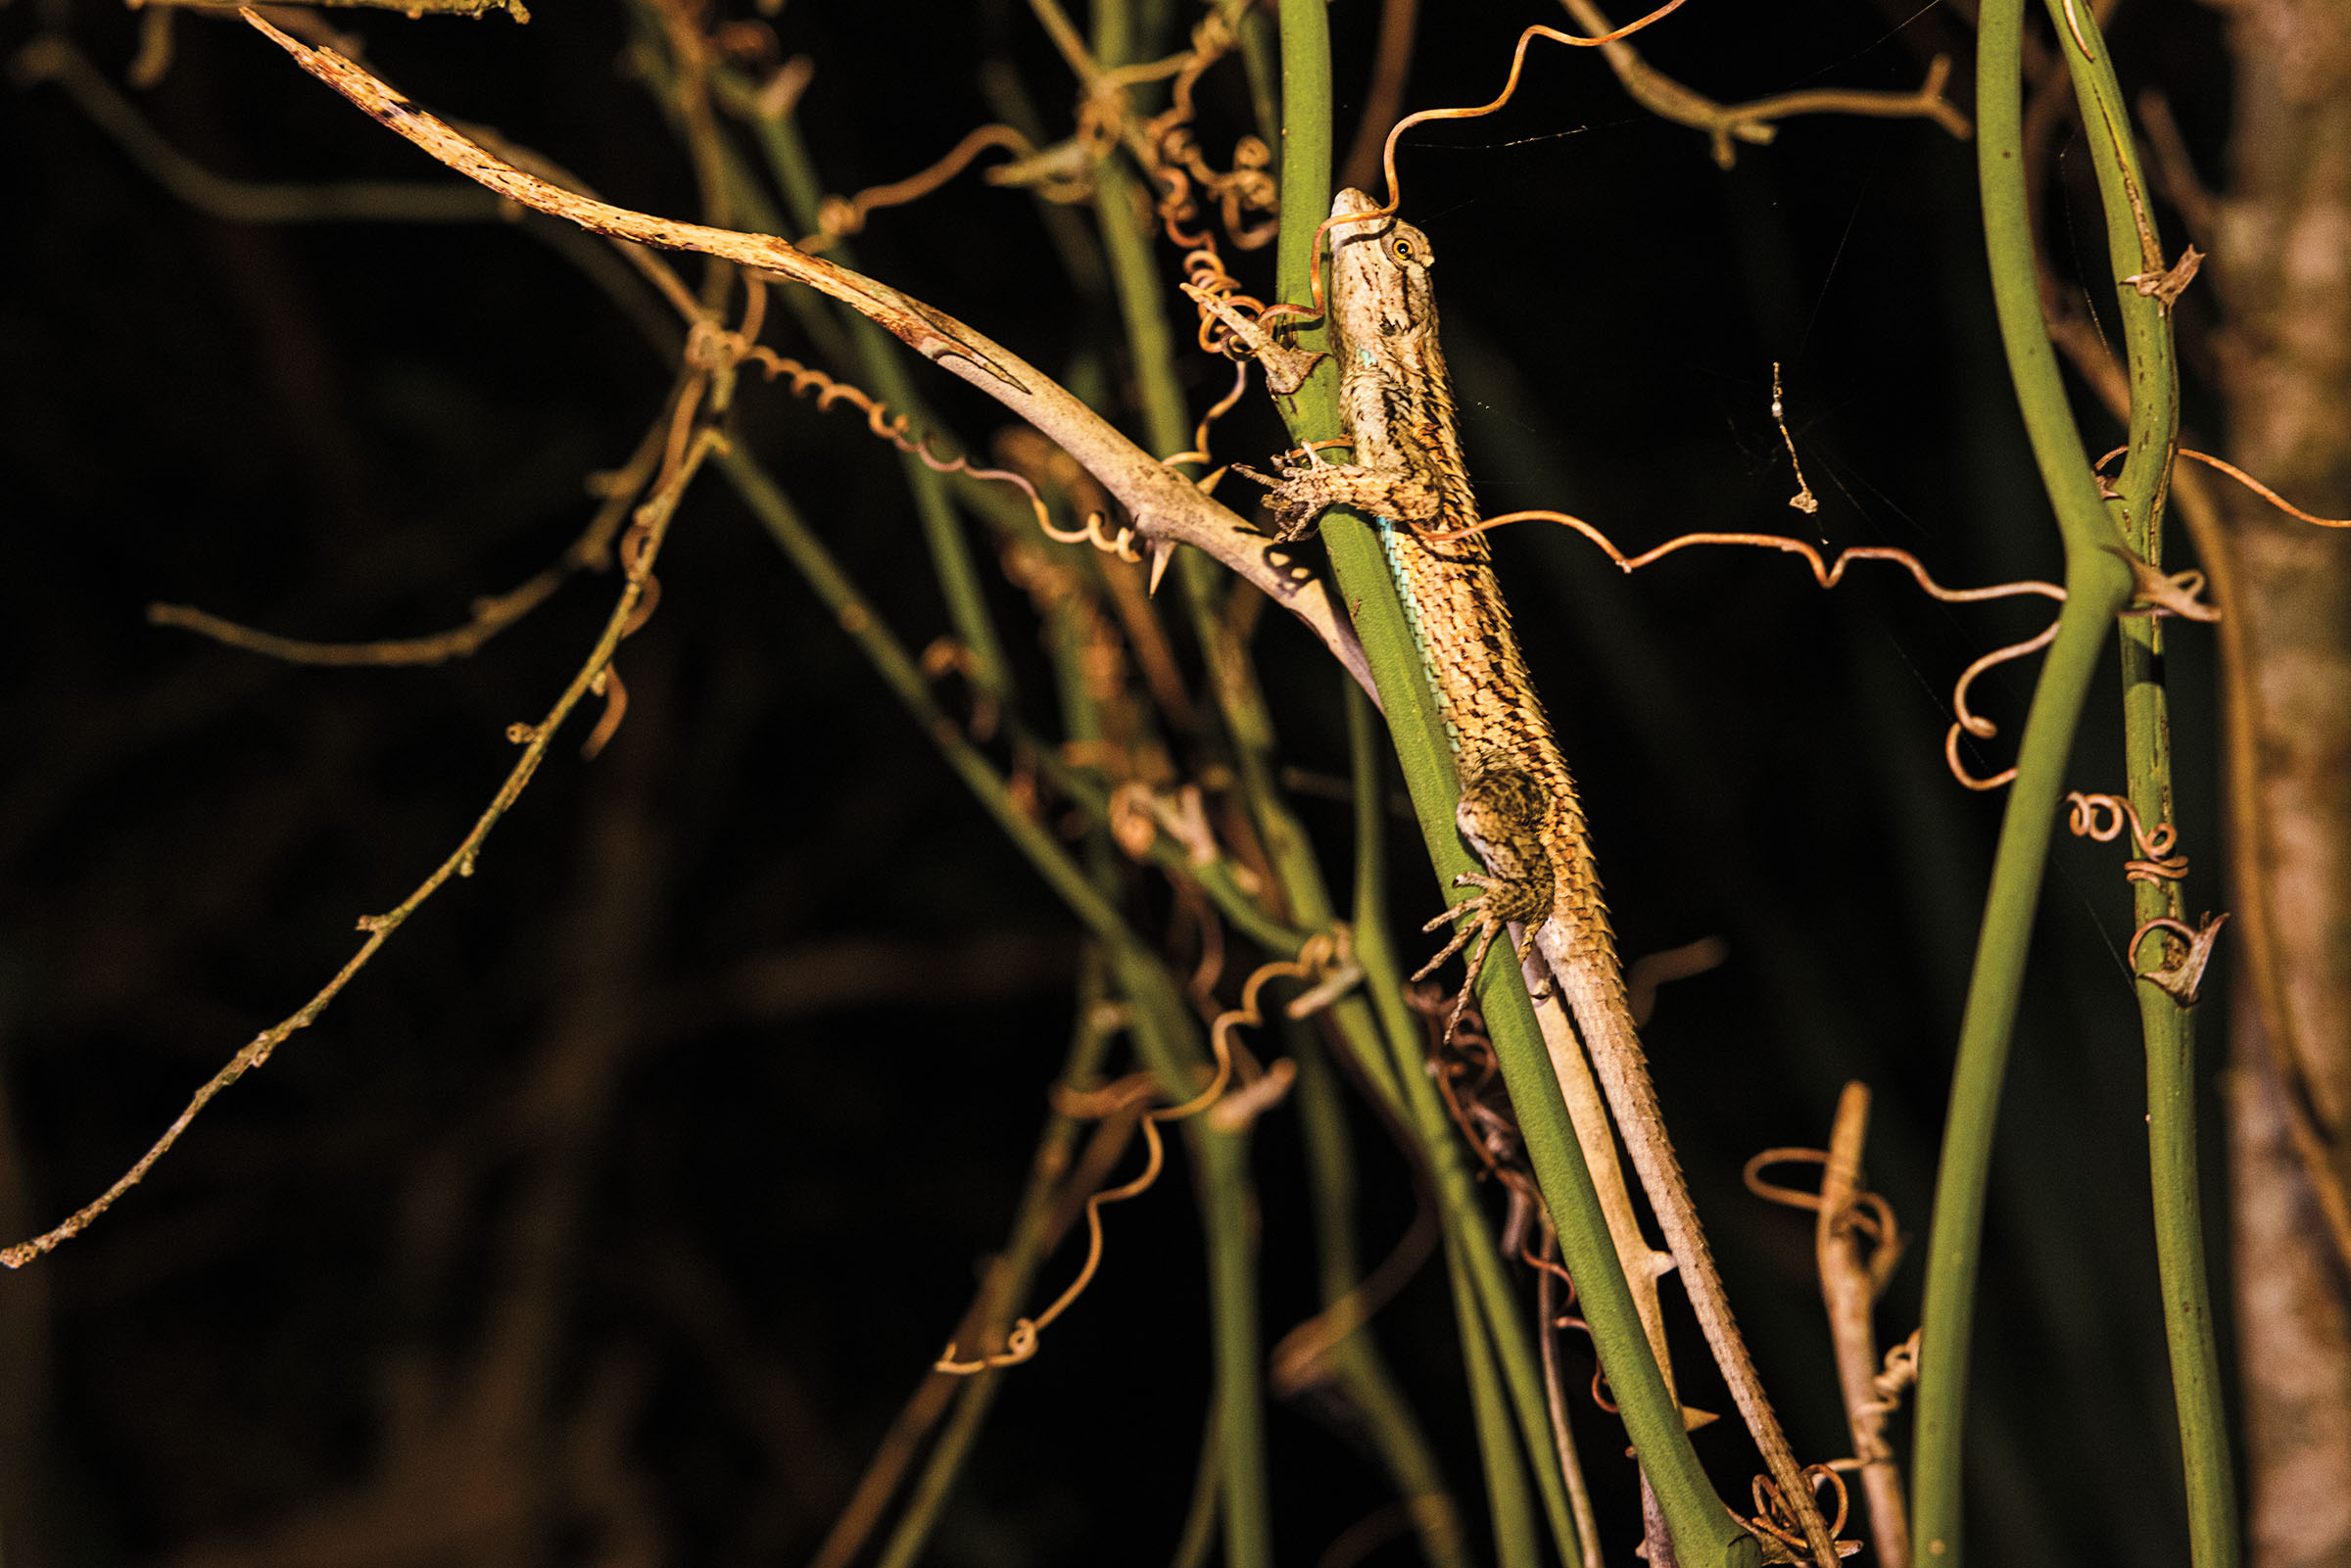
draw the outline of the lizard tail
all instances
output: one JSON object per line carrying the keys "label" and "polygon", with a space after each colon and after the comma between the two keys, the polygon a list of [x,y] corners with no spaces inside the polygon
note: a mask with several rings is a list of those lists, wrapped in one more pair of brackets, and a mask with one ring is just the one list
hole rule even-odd
{"label": "lizard tail", "polygon": [[1832,1536],[1816,1505],[1812,1489],[1774,1413],[1752,1358],[1732,1314],[1724,1288],[1671,1146],[1620,977],[1612,966],[1596,964],[1573,947],[1554,920],[1538,935],[1540,946],[1562,990],[1642,1183],[1648,1193],[1703,1332],[1746,1424],[1786,1502],[1801,1529],[1817,1568],[1837,1568],[1839,1560]]}

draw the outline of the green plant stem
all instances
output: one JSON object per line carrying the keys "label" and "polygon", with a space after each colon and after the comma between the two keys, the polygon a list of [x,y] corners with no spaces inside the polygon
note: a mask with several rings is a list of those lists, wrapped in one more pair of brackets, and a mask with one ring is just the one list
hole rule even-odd
{"label": "green plant stem", "polygon": [[1387,1081],[1403,1092],[1390,1114],[1414,1135],[1428,1173],[1445,1235],[1457,1301],[1472,1304],[1481,1324],[1463,1329],[1465,1362],[1472,1352],[1466,1336],[1474,1331],[1491,1346],[1559,1556],[1571,1564],[1585,1553],[1559,1457],[1560,1437],[1550,1425],[1550,1406],[1523,1304],[1511,1287],[1498,1242],[1481,1207],[1463,1145],[1425,1070],[1425,1027],[1405,1006],[1401,971],[1387,933],[1383,840],[1385,795],[1373,736],[1375,716],[1362,691],[1351,684],[1346,695],[1356,790],[1356,951],[1393,1061]]}
{"label": "green plant stem", "polygon": [[[911,453],[901,453],[901,461],[956,638],[975,655],[975,685],[1002,703],[1012,696],[1010,667],[986,603],[976,559],[956,516],[949,480]],[[854,350],[862,377],[891,412],[909,416],[911,437],[920,440],[937,428],[921,402],[905,366],[903,347],[870,319],[838,304],[834,309]],[[759,143],[794,224],[805,234],[817,230],[824,188],[793,119],[751,111]],[[846,239],[833,242],[831,258],[853,269],[858,263]]]}
{"label": "green plant stem", "polygon": [[[2150,1181],[2161,1286],[2194,1568],[2235,1568],[2239,1554],[2234,1486],[2204,1249],[2197,1158],[2193,1013],[2161,987],[2143,978],[2135,985],[2146,1054]],[[2166,265],[2123,94],[2093,15],[2067,14],[2059,0],[2049,6],[2073,79],[2100,190],[2130,373],[2130,445],[2119,488],[2129,545],[2149,565],[2161,566],[2163,521],[2177,441],[2177,367],[2170,315],[2161,303],[2122,278],[2158,273]],[[2174,824],[2167,698],[2162,678],[2162,622],[2152,616],[2124,619],[2120,634],[2128,794],[2142,824]],[[2183,917],[2183,901],[2179,882],[2132,882],[2135,920]],[[2158,951],[2174,939],[2157,935]]]}
{"label": "green plant stem", "polygon": [[[1514,1437],[1486,1321],[1460,1257],[1448,1257],[1461,1343],[1481,1456],[1497,1560],[1501,1568],[1536,1568],[1541,1555],[1518,1445]],[[1448,1239],[1448,1254],[1460,1252],[1463,1243]]]}
{"label": "green plant stem", "polygon": [[[1360,1328],[1332,1343],[1325,1354],[1343,1390],[1377,1448],[1399,1497],[1412,1513],[1425,1555],[1436,1568],[1468,1568],[1458,1513],[1433,1450],[1367,1332]],[[1306,1157],[1309,1196],[1315,1211],[1319,1297],[1326,1311],[1349,1300],[1364,1278],[1354,1240],[1356,1174],[1339,1081],[1310,1026],[1295,1025],[1289,1030],[1297,1077],[1292,1093]]]}
{"label": "green plant stem", "polygon": [[[1258,1313],[1256,1253],[1257,1217],[1249,1184],[1247,1135],[1218,1131],[1196,1118],[1183,1126],[1198,1173],[1207,1254],[1213,1378],[1221,1466],[1219,1485],[1225,1563],[1231,1568],[1271,1568],[1268,1456],[1265,1439],[1264,1357]],[[1138,1052],[1165,1076],[1170,1067],[1198,1056],[1183,1000],[1155,957],[1140,953],[1113,956],[1114,973],[1135,1007],[1134,1031]]]}
{"label": "green plant stem", "polygon": [[2039,468],[2065,544],[2067,600],[2031,705],[1998,842],[1961,1029],[1930,1234],[1916,1426],[1913,1539],[1916,1563],[1949,1568],[1961,1558],[1962,1429],[1976,1279],[1996,1110],[2064,769],[2107,630],[2131,595],[2132,580],[2082,444],[2038,306],[2022,156],[2021,51],[2023,0],[1985,0],[1979,20],[1978,93],[1979,173],[1992,290],[2006,356]]}
{"label": "green plant stem", "polygon": [[[1018,807],[995,770],[935,704],[920,672],[757,463],[735,451],[725,467],[745,501],[937,745],[947,761],[1073,912],[1104,942],[1117,987],[1130,1004],[1135,1048],[1174,1099],[1189,1097],[1206,1063],[1182,997],[1158,962],[1053,836]],[[1270,1568],[1260,1342],[1256,1317],[1254,1250],[1255,1214],[1249,1191],[1245,1138],[1189,1123],[1184,1132],[1195,1159],[1208,1245],[1210,1314],[1220,1404],[1226,1559],[1235,1568]]]}
{"label": "green plant stem", "polygon": [[[1256,1311],[1253,1216],[1223,1213],[1211,1226],[1209,1258],[1212,1288],[1219,1441],[1224,1460],[1220,1485],[1225,1561],[1232,1568],[1258,1568],[1271,1562],[1271,1501],[1267,1476],[1263,1370]],[[1162,452],[1180,450],[1184,420],[1181,398],[1172,374],[1173,342],[1152,261],[1140,187],[1114,158],[1098,161],[1094,170],[1099,226],[1143,405],[1146,441]],[[1096,61],[1107,67],[1121,65],[1130,47],[1128,8],[1119,0],[1102,0],[1096,7]],[[1245,1174],[1245,1139],[1210,1131],[1197,1135],[1211,1185],[1237,1161]],[[1196,616],[1205,599],[1208,563],[1193,558],[1184,565]]]}
{"label": "green plant stem", "polygon": [[[1021,809],[999,772],[936,702],[925,675],[760,465],[737,445],[715,459],[752,513],[869,659],[876,670],[1006,835],[1083,925],[1114,953],[1147,951],[1113,903],[1097,890],[1055,834]],[[1188,1094],[1188,1079],[1180,1074],[1170,1083],[1171,1093]]]}
{"label": "green plant stem", "polygon": [[1204,1416],[1201,1446],[1192,1494],[1171,1561],[1171,1568],[1200,1568],[1208,1562],[1215,1542],[1220,1483],[1222,1471],[1218,1406],[1212,1394]]}
{"label": "green plant stem", "polygon": [[[1756,1561],[1758,1548],[1712,1491],[1647,1343],[1527,998],[1518,965],[1499,959],[1485,969],[1477,993],[1536,1175],[1557,1225],[1566,1265],[1576,1280],[1597,1349],[1638,1453],[1664,1509],[1682,1564]],[[1343,600],[1351,606],[1379,690],[1381,703],[1440,884],[1450,887],[1454,875],[1481,870],[1454,828],[1457,785],[1449,744],[1377,540],[1363,519],[1333,511],[1321,527]],[[1327,18],[1320,0],[1282,0],[1282,216],[1277,276],[1284,299],[1306,300],[1317,261],[1308,246],[1328,205],[1331,141]],[[1341,434],[1327,363],[1285,407],[1293,437],[1303,442]],[[1297,336],[1301,347],[1319,347],[1326,337],[1319,325]]]}
{"label": "green plant stem", "polygon": [[[1223,572],[1196,551],[1185,550],[1174,564],[1177,583],[1204,659],[1244,805],[1293,921],[1310,930],[1328,930],[1336,917],[1305,832],[1274,784],[1271,761],[1275,742],[1271,720],[1245,646],[1234,637],[1223,612],[1228,593]],[[1125,328],[1146,444],[1169,452],[1188,446],[1188,423],[1175,366],[1176,340],[1167,321],[1164,287],[1153,257],[1153,232],[1142,185],[1113,157],[1095,167],[1096,207],[1103,247]],[[1368,1335],[1358,1332],[1343,1339],[1331,1352],[1340,1380],[1401,1496],[1412,1506],[1424,1547],[1437,1563],[1461,1560],[1460,1531],[1429,1446]],[[1317,1229],[1328,1262],[1338,1258],[1344,1282],[1325,1269],[1326,1303],[1354,1289],[1351,1205],[1344,1196],[1353,1184],[1343,1126],[1336,1117],[1335,1084],[1306,1071],[1303,1059],[1296,1096],[1310,1141],[1310,1179],[1324,1210]],[[1116,67],[1126,60],[1117,5],[1097,7],[1096,56],[1105,67]]]}
{"label": "green plant stem", "polygon": [[[1207,1066],[1187,1006],[1163,967],[1055,837],[1019,808],[998,773],[934,702],[922,674],[761,467],[737,448],[719,460],[744,499],[984,807],[1083,925],[1104,944],[1117,989],[1130,1002],[1136,1050],[1172,1099],[1188,1098]],[[1213,1131],[1195,1122],[1184,1128],[1197,1166],[1206,1227],[1217,1388],[1228,1418],[1223,1425],[1227,1562],[1235,1568],[1270,1568],[1259,1337],[1255,1304],[1254,1207],[1248,1189],[1245,1136]]]}
{"label": "green plant stem", "polygon": [[1265,1430],[1264,1358],[1258,1312],[1256,1253],[1257,1213],[1250,1197],[1246,1136],[1204,1130],[1190,1134],[1201,1173],[1205,1229],[1209,1236],[1210,1316],[1222,1467],[1220,1482],[1225,1562],[1235,1568],[1271,1568],[1270,1481]]}
{"label": "green plant stem", "polygon": [[[1042,1264],[1063,1200],[1063,1187],[1083,1122],[1057,1110],[1049,1114],[1032,1164],[1030,1178],[1016,1211],[1006,1251],[990,1273],[989,1287],[995,1296],[985,1332],[999,1338]],[[983,1372],[964,1380],[951,1414],[908,1494],[906,1504],[877,1560],[876,1568],[910,1568],[928,1543],[946,1499],[1010,1368]],[[1105,1024],[1098,948],[1082,967],[1072,1044],[1059,1081],[1070,1090],[1081,1092],[1095,1087],[1116,1029]]]}

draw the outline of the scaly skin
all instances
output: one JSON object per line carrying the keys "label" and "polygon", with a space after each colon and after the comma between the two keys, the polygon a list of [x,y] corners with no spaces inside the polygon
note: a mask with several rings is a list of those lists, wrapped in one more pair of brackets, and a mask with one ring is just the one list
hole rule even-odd
{"label": "scaly skin", "polygon": [[[1817,1568],[1834,1568],[1838,1555],[1738,1330],[1665,1128],[1632,1020],[1576,788],[1528,674],[1482,535],[1439,542],[1424,536],[1472,526],[1479,516],[1461,448],[1449,376],[1439,348],[1427,238],[1413,226],[1390,217],[1333,226],[1329,315],[1341,377],[1341,409],[1355,459],[1347,465],[1286,463],[1268,499],[1287,538],[1302,532],[1328,505],[1344,504],[1375,519],[1454,747],[1462,790],[1457,823],[1490,873],[1470,907],[1487,932],[1511,923],[1534,927],[1534,944],[1571,1011],[1714,1356],[1775,1482],[1797,1510]],[[1372,213],[1377,205],[1361,191],[1344,190],[1333,200],[1333,217]]]}

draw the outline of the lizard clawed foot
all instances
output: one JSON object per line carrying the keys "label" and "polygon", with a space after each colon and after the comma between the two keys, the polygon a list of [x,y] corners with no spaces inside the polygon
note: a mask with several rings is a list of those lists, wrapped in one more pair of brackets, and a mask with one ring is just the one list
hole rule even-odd
{"label": "lizard clawed foot", "polygon": [[1267,489],[1266,504],[1277,522],[1277,540],[1286,543],[1298,540],[1311,528],[1316,517],[1333,501],[1310,477],[1318,471],[1315,465],[1299,463],[1285,457],[1276,461],[1281,478],[1275,479],[1244,464],[1232,463],[1232,471]]}
{"label": "lizard clawed foot", "polygon": [[1475,885],[1482,890],[1424,924],[1423,931],[1432,931],[1463,915],[1477,912],[1481,918],[1457,931],[1446,945],[1410,977],[1415,981],[1425,979],[1473,939],[1477,942],[1467,962],[1466,974],[1447,1019],[1442,1044],[1450,1044],[1496,935],[1505,927],[1505,921],[1487,910],[1490,893],[1506,885],[1504,879],[1475,874],[1463,874],[1455,879],[1457,886]]}

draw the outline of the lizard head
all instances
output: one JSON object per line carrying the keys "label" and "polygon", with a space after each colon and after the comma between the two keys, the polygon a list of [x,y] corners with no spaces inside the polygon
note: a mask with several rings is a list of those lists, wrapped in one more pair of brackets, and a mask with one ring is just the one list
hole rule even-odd
{"label": "lizard head", "polygon": [[[1429,270],[1435,259],[1427,238],[1420,230],[1390,215],[1375,215],[1359,222],[1334,221],[1330,229],[1334,323],[1344,336],[1360,341],[1416,336],[1435,330],[1436,313]],[[1360,190],[1344,189],[1334,199],[1330,215],[1337,220],[1378,213],[1378,204]]]}

